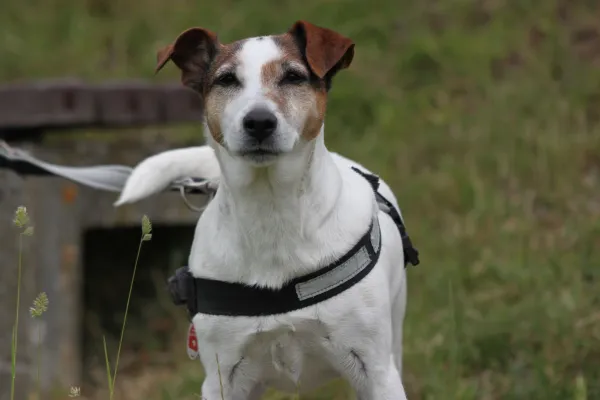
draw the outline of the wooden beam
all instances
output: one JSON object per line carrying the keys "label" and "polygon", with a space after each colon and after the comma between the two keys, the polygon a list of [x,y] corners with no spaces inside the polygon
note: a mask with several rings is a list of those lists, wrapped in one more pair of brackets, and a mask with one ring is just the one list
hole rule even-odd
{"label": "wooden beam", "polygon": [[141,81],[117,81],[99,84],[88,84],[78,80],[55,80],[30,83],[19,83],[0,86],[0,136],[22,132],[91,128],[119,128],[201,121],[202,115],[201,103],[197,94],[179,84],[152,84]]}

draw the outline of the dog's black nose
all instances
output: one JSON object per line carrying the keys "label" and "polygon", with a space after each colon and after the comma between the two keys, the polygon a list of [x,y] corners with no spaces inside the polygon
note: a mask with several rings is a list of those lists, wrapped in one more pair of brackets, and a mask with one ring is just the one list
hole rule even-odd
{"label": "dog's black nose", "polygon": [[243,119],[243,125],[245,132],[257,140],[262,141],[271,135],[275,130],[277,126],[277,120],[275,115],[266,109],[258,108],[250,111]]}

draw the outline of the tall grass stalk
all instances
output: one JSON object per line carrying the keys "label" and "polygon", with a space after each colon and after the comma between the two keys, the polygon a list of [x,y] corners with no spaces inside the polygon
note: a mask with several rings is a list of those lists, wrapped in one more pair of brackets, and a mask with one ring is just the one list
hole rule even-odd
{"label": "tall grass stalk", "polygon": [[575,380],[575,387],[574,400],[586,400],[588,399],[587,388],[586,380],[582,373],[578,374]]}
{"label": "tall grass stalk", "polygon": [[11,352],[11,373],[12,377],[11,382],[11,400],[14,400],[15,387],[16,373],[16,360],[17,356],[18,336],[19,315],[20,301],[21,274],[22,266],[22,238],[23,236],[21,232],[19,235],[18,264],[17,294],[15,317],[13,329]]}
{"label": "tall grass stalk", "polygon": [[110,366],[106,344],[106,340],[104,338],[104,343],[105,359],[106,363],[109,389],[109,399],[113,400],[115,386],[117,375],[120,356],[124,334],[133,286],[140,254],[141,252],[143,242],[152,240],[152,226],[148,217],[144,215],[142,219],[142,234],[140,240],[136,257],[128,295],[124,317],[120,337],[115,364],[113,375],[111,376]]}
{"label": "tall grass stalk", "polygon": [[18,256],[18,266],[17,289],[17,293],[15,317],[15,321],[13,327],[11,350],[11,395],[10,399],[14,400],[16,375],[17,350],[18,344],[18,330],[19,320],[20,298],[20,294],[22,270],[22,258],[23,236],[31,236],[33,233],[33,227],[28,226],[29,222],[29,218],[25,206],[19,206],[16,211],[14,220],[13,221],[14,225],[23,230],[19,233]]}
{"label": "tall grass stalk", "polygon": [[453,390],[458,393],[460,389],[460,365],[459,360],[460,356],[459,337],[459,325],[456,301],[453,283],[450,279],[448,283],[448,299],[450,314],[452,321],[452,342],[450,348],[450,358],[452,381],[455,386]]}
{"label": "tall grass stalk", "polygon": [[[32,307],[30,307],[30,313],[33,318],[40,318],[47,310],[49,302],[48,298],[45,292],[40,292],[34,301]],[[36,382],[38,397],[36,398],[41,399],[40,367],[41,363],[41,326],[38,325],[38,332],[37,355],[37,365]]]}

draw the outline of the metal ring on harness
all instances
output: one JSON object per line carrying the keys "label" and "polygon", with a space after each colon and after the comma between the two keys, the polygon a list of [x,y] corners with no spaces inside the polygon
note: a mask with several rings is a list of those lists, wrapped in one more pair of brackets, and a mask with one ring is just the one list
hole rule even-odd
{"label": "metal ring on harness", "polygon": [[[199,213],[203,212],[206,208],[208,204],[213,199],[216,192],[217,183],[209,181],[196,182],[191,179],[187,179],[179,186],[179,191],[185,205],[191,210]],[[197,207],[188,200],[186,196],[187,192],[192,189],[196,190],[199,192],[208,196],[208,200],[203,207]]]}

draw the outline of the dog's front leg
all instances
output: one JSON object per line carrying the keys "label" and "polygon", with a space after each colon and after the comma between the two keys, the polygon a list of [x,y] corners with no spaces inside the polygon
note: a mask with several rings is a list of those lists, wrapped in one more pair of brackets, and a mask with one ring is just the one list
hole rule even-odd
{"label": "dog's front leg", "polygon": [[336,348],[334,365],[336,364],[339,371],[348,381],[356,393],[359,400],[406,400],[407,398],[402,382],[401,377],[390,351],[385,351],[371,352],[365,348],[352,350]]}
{"label": "dog's front leg", "polygon": [[202,386],[202,400],[220,400],[224,399],[231,400],[260,400],[264,394],[265,390],[262,385],[256,385],[248,391],[242,390],[238,387],[237,389],[225,386],[224,382],[222,390],[218,375],[216,381],[207,377]]}
{"label": "dog's front leg", "polygon": [[355,389],[359,400],[408,400],[399,374],[392,358],[390,358],[389,366],[379,369],[372,369],[366,379],[351,382]]}
{"label": "dog's front leg", "polygon": [[258,382],[257,375],[250,364],[244,359],[240,357],[228,357],[225,355],[220,355],[218,365],[215,358],[215,362],[203,362],[204,368],[206,372],[206,377],[202,386],[202,400],[222,400],[223,398],[229,400],[259,400],[264,392],[264,388]]}

